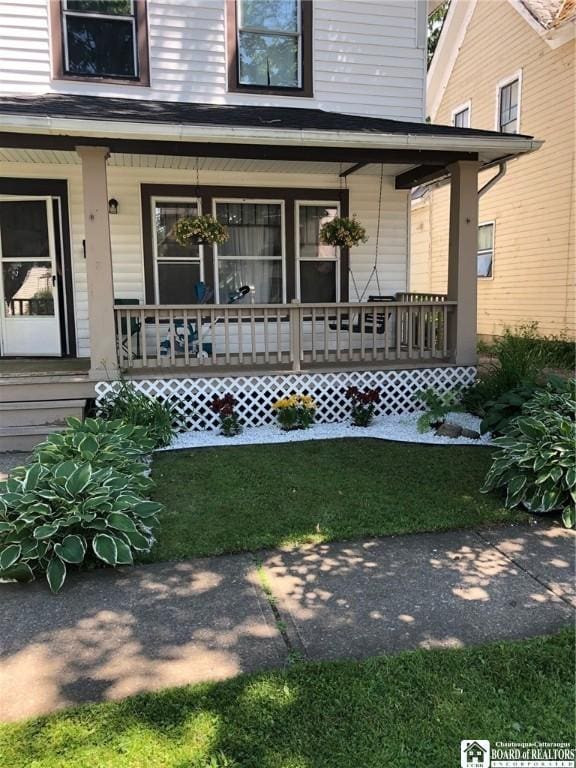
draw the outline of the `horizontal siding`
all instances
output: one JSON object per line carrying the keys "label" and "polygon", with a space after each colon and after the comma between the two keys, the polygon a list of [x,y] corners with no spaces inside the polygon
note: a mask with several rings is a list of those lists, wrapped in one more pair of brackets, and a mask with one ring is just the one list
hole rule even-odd
{"label": "horizontal siding", "polygon": [[[565,330],[571,335],[575,335],[574,280],[574,228],[575,42],[551,49],[512,8],[508,0],[479,0],[436,117],[436,122],[449,123],[452,109],[471,98],[472,128],[493,129],[496,115],[496,84],[522,68],[521,131],[545,141],[544,146],[536,153],[509,163],[506,176],[480,200],[479,221],[496,221],[493,280],[478,280],[478,329],[481,334],[498,334],[502,328],[536,320],[542,332],[558,334]],[[422,269],[422,246],[410,262],[418,264],[419,274],[411,278],[411,284],[428,278],[428,285],[420,285],[422,289],[445,290],[447,277],[449,186],[433,192],[429,198],[429,217],[430,269]],[[482,175],[480,186],[495,173],[491,171]],[[415,216],[412,227],[413,239],[417,221]]]}
{"label": "horizontal siding", "polygon": [[[390,294],[407,289],[407,193],[394,190],[394,176],[384,176],[382,186],[382,212],[380,218],[380,242],[378,263],[378,282],[373,274],[378,224],[379,177],[357,174],[348,179],[351,212],[355,212],[366,228],[369,240],[351,251],[351,269],[360,294]],[[190,169],[138,167],[138,156],[129,156],[131,165],[120,165],[121,156],[114,156],[108,171],[109,196],[119,200],[119,215],[110,217],[115,296],[144,300],[144,288],[140,200],[140,184],[145,183],[194,184]],[[0,162],[0,176],[67,179],[69,187],[72,255],[77,334],[81,355],[89,355],[86,272],[82,244],[84,234],[81,171],[80,165],[8,162]],[[210,185],[321,188],[340,188],[335,173],[286,173],[272,172],[275,165],[271,163],[271,173],[202,171],[201,183]],[[350,279],[350,299],[355,301],[354,281]]]}
{"label": "horizontal siding", "polygon": [[49,92],[78,93],[175,101],[308,107],[348,113],[420,121],[424,116],[424,89],[425,51],[416,47],[417,0],[364,0],[360,3],[353,0],[314,0],[314,99],[227,93],[227,75],[224,0],[148,0],[151,88],[51,81],[48,0],[0,0],[0,90],[5,93],[31,94]]}

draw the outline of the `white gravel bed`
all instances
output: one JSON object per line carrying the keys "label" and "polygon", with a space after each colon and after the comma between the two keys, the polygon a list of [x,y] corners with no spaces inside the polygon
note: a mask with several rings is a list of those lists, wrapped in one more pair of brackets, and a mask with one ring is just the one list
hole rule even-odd
{"label": "white gravel bed", "polygon": [[[402,442],[452,445],[456,444],[487,445],[491,444],[491,436],[487,434],[476,440],[462,437],[454,439],[435,435],[433,431],[418,433],[417,422],[420,412],[408,414],[376,417],[371,426],[364,428],[354,427],[347,423],[316,424],[306,430],[283,432],[276,424],[257,427],[245,428],[241,434],[233,437],[224,437],[217,431],[189,431],[176,435],[169,446],[159,450],[168,450],[237,445],[283,443],[344,438],[373,438]],[[480,419],[472,415],[463,413],[453,413],[448,416],[448,420],[468,429],[479,431]]]}

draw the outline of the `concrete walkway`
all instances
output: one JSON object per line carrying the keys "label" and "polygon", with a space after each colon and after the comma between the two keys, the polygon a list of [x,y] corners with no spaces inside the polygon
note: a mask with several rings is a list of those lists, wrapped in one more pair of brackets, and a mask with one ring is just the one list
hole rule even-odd
{"label": "concrete walkway", "polygon": [[281,666],[297,655],[306,659],[357,658],[415,648],[452,647],[552,633],[574,622],[574,532],[541,524],[529,527],[513,527],[396,537],[352,543],[336,543],[261,554],[264,576],[276,599],[273,607],[265,595],[253,555],[236,555],[72,575],[60,596],[50,596],[44,581],[28,585],[0,585],[0,720],[15,720],[86,701],[109,700],[169,686],[229,677],[240,673]]}

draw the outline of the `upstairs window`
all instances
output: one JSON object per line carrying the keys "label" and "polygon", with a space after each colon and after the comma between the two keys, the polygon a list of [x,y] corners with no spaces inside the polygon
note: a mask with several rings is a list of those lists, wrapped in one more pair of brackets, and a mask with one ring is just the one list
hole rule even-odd
{"label": "upstairs window", "polygon": [[498,127],[501,132],[508,133],[518,133],[519,129],[519,108],[520,80],[516,77],[499,88],[498,113]]}
{"label": "upstairs window", "polygon": [[470,105],[465,105],[454,110],[452,120],[454,127],[463,128],[470,128]]}
{"label": "upstairs window", "polygon": [[228,0],[228,20],[229,90],[272,93],[277,94],[312,96],[312,0],[232,0]]}
{"label": "upstairs window", "polygon": [[477,273],[478,278],[491,278],[493,274],[494,242],[494,222],[479,224],[478,231]]}
{"label": "upstairs window", "polygon": [[50,5],[57,7],[57,19],[53,11],[55,78],[91,79],[129,83],[133,82],[147,84],[146,0],[63,0]]}

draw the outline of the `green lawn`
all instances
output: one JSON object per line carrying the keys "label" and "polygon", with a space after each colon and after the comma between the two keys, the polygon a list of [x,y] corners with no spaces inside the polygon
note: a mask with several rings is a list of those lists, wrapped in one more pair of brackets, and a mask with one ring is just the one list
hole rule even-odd
{"label": "green lawn", "polygon": [[167,512],[162,515],[159,541],[151,559],[165,560],[302,543],[437,530],[526,519],[526,515],[504,509],[501,496],[480,494],[478,490],[490,465],[492,449],[473,446],[440,446],[389,442],[373,439],[343,439],[300,443],[212,448],[156,454],[153,465],[153,476],[157,484],[153,497],[166,505]]}
{"label": "green lawn", "polygon": [[225,682],[173,689],[112,703],[84,707],[16,725],[0,726],[1,765],[16,768],[379,768],[445,768],[460,765],[460,740],[467,738],[525,742],[573,740],[574,634],[567,630],[555,637],[461,650],[413,652],[366,661],[296,665],[288,670],[239,677]]}

